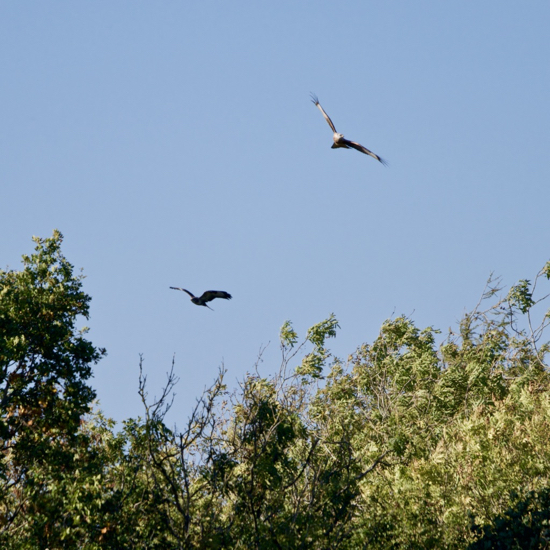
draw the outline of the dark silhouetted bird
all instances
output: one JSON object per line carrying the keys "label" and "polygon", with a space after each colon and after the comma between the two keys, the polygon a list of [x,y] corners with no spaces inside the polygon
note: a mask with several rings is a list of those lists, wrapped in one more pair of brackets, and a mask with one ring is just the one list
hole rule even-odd
{"label": "dark silhouetted bird", "polygon": [[376,159],[384,165],[387,166],[387,162],[374,153],[358,143],[345,139],[343,134],[338,133],[332,121],[320,104],[317,97],[313,94],[311,94],[312,101],[320,110],[333,132],[333,140],[334,142],[331,148],[353,148]]}
{"label": "dark silhouetted bird", "polygon": [[212,310],[206,303],[209,302],[216,298],[231,299],[232,297],[228,292],[222,291],[212,291],[214,290],[205,291],[200,297],[196,297],[189,291],[183,288],[174,287],[170,287],[171,289],[178,290],[185,292],[191,297],[191,302],[195,304],[200,306],[204,306]]}

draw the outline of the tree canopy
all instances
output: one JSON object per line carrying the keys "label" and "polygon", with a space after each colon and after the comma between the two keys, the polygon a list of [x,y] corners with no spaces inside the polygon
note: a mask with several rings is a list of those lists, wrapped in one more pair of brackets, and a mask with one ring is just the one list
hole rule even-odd
{"label": "tree canopy", "polygon": [[381,548],[547,548],[550,544],[550,380],[546,357],[549,349],[544,330],[550,321],[550,314],[538,293],[550,277],[550,261],[531,282],[523,279],[506,293],[491,280],[478,306],[445,336],[432,327],[418,328],[410,317],[400,316],[385,321],[376,340],[360,345],[345,361],[330,354],[329,340],[337,336],[338,322],[334,315],[310,328],[302,340],[288,320],[280,330],[281,360],[268,377],[249,373],[235,390],[226,387],[223,368],[178,428],[167,427],[166,416],[177,379],[172,369],[161,397],[151,403],[147,394],[147,376],[140,370],[139,387],[144,417],[126,420],[120,430],[91,405],[95,393],[88,383],[92,367],[106,352],[90,344],[76,325],[79,318],[88,318],[90,298],[82,290],[82,281],[61,253],[62,234],[55,232],[51,239],[36,239],[36,253],[23,257],[22,271],[0,271],[0,545],[4,548]]}

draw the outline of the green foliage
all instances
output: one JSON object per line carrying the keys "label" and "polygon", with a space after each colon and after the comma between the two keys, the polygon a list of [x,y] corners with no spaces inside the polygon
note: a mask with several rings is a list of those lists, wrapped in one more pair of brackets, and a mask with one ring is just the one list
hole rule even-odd
{"label": "green foliage", "polygon": [[16,529],[24,540],[28,536],[29,548],[62,540],[72,528],[63,517],[67,510],[61,487],[77,466],[76,454],[89,443],[79,430],[82,416],[88,411],[95,393],[85,382],[92,374],[91,367],[105,352],[93,347],[76,328],[77,316],[88,317],[90,298],[82,290],[82,276],[73,276],[73,267],[61,254],[62,235],[56,230],[50,239],[34,238],[36,249],[32,256],[23,256],[23,269],[19,271],[0,271],[0,439],[1,458],[0,465],[0,537],[10,529]]}
{"label": "green foliage", "polygon": [[291,322],[286,320],[280,330],[280,338],[281,344],[284,348],[289,349],[294,347],[298,340],[298,336],[292,326]]}
{"label": "green foliage", "polygon": [[511,305],[516,307],[523,313],[527,313],[529,310],[535,303],[532,297],[532,293],[530,290],[530,281],[526,280],[521,280],[518,284],[514,285],[511,289],[508,296],[508,300]]}
{"label": "green foliage", "polygon": [[531,491],[523,498],[519,499],[515,492],[509,495],[514,505],[495,518],[493,523],[486,526],[479,526],[474,523],[472,529],[479,536],[478,540],[469,546],[469,550],[478,550],[491,549],[502,550],[513,548],[535,549],[548,547],[550,540],[550,490],[545,488],[539,491]]}
{"label": "green foliage", "polygon": [[143,372],[138,383],[145,417],[127,420],[119,432],[99,413],[88,413],[93,391],[85,384],[92,364],[102,355],[75,330],[75,316],[88,314],[89,299],[59,249],[61,237],[57,232],[52,239],[37,240],[37,254],[25,260],[24,271],[0,273],[0,351],[1,461],[0,542],[3,548],[270,548],[392,548],[547,548],[550,540],[550,379],[546,357],[550,348],[544,337],[549,315],[536,327],[534,319],[540,312],[537,285],[550,277],[549,262],[533,281],[522,280],[499,300],[500,289],[490,284],[482,300],[445,339],[432,327],[420,329],[404,315],[385,321],[375,342],[361,345],[345,362],[333,356],[326,344],[339,328],[334,315],[309,329],[302,341],[288,320],[280,330],[282,363],[272,376],[247,375],[232,394],[226,389],[223,370],[199,399],[182,429],[166,427],[166,417],[177,381],[172,369],[161,397],[150,403]]}
{"label": "green foliage", "polygon": [[336,337],[336,331],[339,326],[334,314],[331,314],[329,318],[315,325],[309,329],[306,336],[306,340],[314,345],[314,350],[308,354],[303,358],[302,363],[296,370],[297,374],[305,377],[309,377],[316,379],[322,378],[322,371],[325,364],[330,355],[329,351],[325,347],[325,339]]}

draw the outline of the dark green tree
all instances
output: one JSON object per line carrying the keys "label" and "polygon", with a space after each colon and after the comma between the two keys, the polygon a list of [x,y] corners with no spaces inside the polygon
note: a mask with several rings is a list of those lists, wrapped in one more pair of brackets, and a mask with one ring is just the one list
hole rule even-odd
{"label": "dark green tree", "polygon": [[62,234],[54,230],[53,237],[45,239],[34,238],[36,245],[35,254],[23,257],[23,270],[0,271],[0,505],[0,531],[8,541],[12,532],[25,533],[31,547],[54,546],[68,528],[66,510],[60,507],[59,482],[77,467],[74,460],[76,449],[86,445],[79,430],[83,416],[88,412],[96,392],[86,383],[92,374],[92,367],[106,351],[96,348],[84,338],[85,329],[77,330],[78,318],[88,318],[90,297],[82,291],[82,276],[73,274],[73,267],[61,253]]}
{"label": "dark green tree", "polygon": [[505,550],[513,548],[531,550],[550,547],[550,489],[546,488],[539,491],[531,491],[521,499],[514,492],[509,496],[514,505],[494,518],[491,523],[485,526],[476,525],[475,520],[472,529],[479,537],[476,541],[469,546],[467,550]]}

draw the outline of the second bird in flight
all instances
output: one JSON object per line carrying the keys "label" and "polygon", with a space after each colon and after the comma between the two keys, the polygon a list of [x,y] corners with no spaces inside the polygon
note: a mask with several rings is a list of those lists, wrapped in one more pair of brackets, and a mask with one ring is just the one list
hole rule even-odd
{"label": "second bird in flight", "polygon": [[216,298],[231,299],[232,297],[228,292],[222,291],[212,291],[214,290],[205,291],[200,297],[196,297],[189,291],[183,288],[175,287],[169,287],[172,289],[179,290],[185,292],[191,296],[191,302],[195,304],[200,306],[204,306],[212,310],[206,303],[213,300]]}

